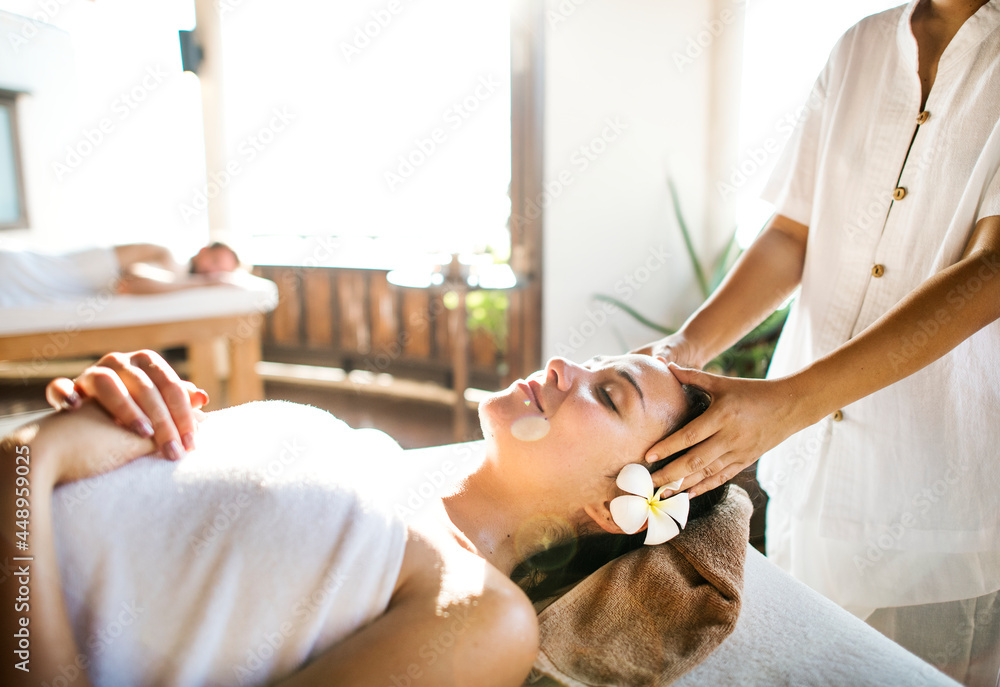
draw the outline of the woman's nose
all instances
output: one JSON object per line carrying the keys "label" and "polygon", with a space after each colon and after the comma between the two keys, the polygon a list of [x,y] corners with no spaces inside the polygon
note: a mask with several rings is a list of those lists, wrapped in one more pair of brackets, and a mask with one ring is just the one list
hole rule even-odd
{"label": "woman's nose", "polygon": [[555,376],[556,388],[562,391],[568,391],[572,388],[574,381],[582,375],[587,373],[587,369],[567,359],[560,357],[555,357],[550,359],[546,367],[547,375],[547,380]]}

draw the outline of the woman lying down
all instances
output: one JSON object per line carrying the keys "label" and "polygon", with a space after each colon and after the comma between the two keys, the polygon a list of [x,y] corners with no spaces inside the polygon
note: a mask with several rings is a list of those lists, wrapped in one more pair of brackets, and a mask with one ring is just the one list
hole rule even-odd
{"label": "woman lying down", "polygon": [[[354,430],[317,408],[267,401],[205,414],[196,409],[208,399],[151,352],[108,355],[73,383],[56,379],[48,392],[73,408],[20,429],[2,443],[3,556],[11,561],[12,576],[2,585],[5,641],[3,684],[99,685],[521,685],[534,661],[538,639],[533,600],[548,596],[643,542],[660,543],[722,499],[724,487],[692,499],[654,494],[644,451],[707,406],[698,389],[682,388],[661,361],[645,356],[599,357],[582,366],[557,357],[536,373],[489,397],[479,408],[485,442],[434,465],[404,453],[390,438],[375,430]],[[160,457],[180,454],[178,440],[192,450],[176,461]]]}

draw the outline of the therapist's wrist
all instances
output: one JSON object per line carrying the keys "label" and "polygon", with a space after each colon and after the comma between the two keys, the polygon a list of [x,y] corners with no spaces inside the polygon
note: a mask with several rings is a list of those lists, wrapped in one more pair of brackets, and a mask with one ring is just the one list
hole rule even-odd
{"label": "therapist's wrist", "polygon": [[781,384],[783,392],[791,402],[789,404],[789,421],[799,429],[803,429],[817,423],[825,417],[834,413],[840,406],[832,391],[834,387],[830,380],[824,379],[823,374],[811,366],[805,368],[785,377],[773,380]]}
{"label": "therapist's wrist", "polygon": [[706,337],[701,336],[687,328],[682,327],[678,332],[665,338],[665,341],[669,341],[677,352],[677,357],[674,361],[683,366],[697,369],[701,369],[716,357]]}

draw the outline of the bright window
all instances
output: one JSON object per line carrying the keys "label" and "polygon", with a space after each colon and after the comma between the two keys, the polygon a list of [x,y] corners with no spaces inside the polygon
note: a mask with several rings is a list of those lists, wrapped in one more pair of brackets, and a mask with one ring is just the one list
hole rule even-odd
{"label": "bright window", "polygon": [[232,231],[245,236],[331,236],[351,238],[378,237],[397,250],[464,252],[489,246],[504,252],[508,246],[510,160],[509,9],[507,3],[490,0],[380,0],[348,3],[292,0],[278,4],[224,2],[220,2],[224,56],[224,111],[228,158],[239,169],[230,186],[229,212]]}
{"label": "bright window", "polygon": [[15,103],[13,96],[0,92],[0,228],[13,228],[25,226],[26,222],[18,150]]}

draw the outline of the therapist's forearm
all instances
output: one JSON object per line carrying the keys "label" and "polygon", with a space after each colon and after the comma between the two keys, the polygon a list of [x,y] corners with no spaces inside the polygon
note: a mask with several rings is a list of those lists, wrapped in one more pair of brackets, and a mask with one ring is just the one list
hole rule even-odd
{"label": "therapist's forearm", "polygon": [[52,491],[57,478],[50,458],[31,444],[36,427],[28,427],[11,437],[0,440],[0,555],[6,567],[0,586],[1,655],[0,684],[32,685],[53,684],[59,676],[75,687],[84,687],[90,684],[73,636],[61,589],[52,522]]}
{"label": "therapist's forearm", "polygon": [[843,407],[908,376],[937,360],[983,327],[1000,318],[1000,251],[991,248],[974,251],[957,263],[933,276],[857,336],[831,353],[800,371],[786,378],[796,399],[797,426],[804,427]]}
{"label": "therapist's forearm", "polygon": [[699,368],[736,343],[786,300],[800,283],[804,262],[808,227],[777,214],[761,234],[740,258],[718,289],[684,324],[678,332],[694,350],[694,360],[690,362]]}

